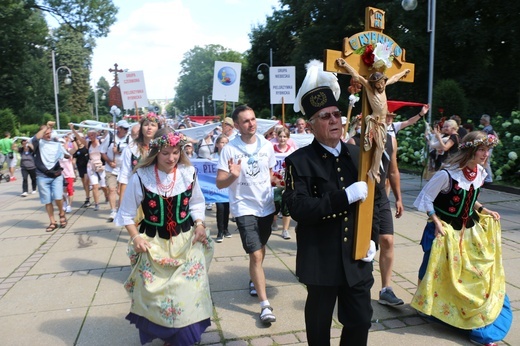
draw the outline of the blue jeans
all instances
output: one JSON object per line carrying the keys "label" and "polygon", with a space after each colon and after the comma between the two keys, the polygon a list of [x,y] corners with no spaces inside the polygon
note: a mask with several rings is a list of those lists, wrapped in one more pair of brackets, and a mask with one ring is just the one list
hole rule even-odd
{"label": "blue jeans", "polygon": [[55,178],[51,178],[44,175],[37,173],[37,182],[40,199],[41,204],[49,204],[56,200],[60,200],[63,199],[63,174]]}

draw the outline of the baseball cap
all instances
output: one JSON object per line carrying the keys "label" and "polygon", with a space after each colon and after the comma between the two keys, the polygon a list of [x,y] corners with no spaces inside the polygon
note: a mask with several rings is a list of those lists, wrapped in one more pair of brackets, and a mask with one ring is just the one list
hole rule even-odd
{"label": "baseball cap", "polygon": [[229,125],[233,127],[234,127],[234,123],[232,119],[233,118],[227,117],[225,117],[222,123],[225,124]]}
{"label": "baseball cap", "polygon": [[130,124],[125,120],[124,119],[117,122],[117,127],[119,127],[126,128],[126,129],[130,128]]}

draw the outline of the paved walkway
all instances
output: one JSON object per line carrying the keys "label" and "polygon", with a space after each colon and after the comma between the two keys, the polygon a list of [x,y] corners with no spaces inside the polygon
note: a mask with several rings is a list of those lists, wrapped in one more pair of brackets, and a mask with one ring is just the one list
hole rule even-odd
{"label": "paved walkway", "polygon": [[[84,199],[84,193],[78,190],[67,227],[50,234],[44,231],[49,221],[36,193],[22,199],[20,173],[16,172],[17,182],[0,183],[0,329],[0,345],[139,345],[137,330],[124,319],[129,309],[130,301],[122,285],[129,272],[129,263],[125,253],[128,236],[125,230],[106,222],[109,212],[108,204],[102,204],[99,213],[90,209],[78,209]],[[248,294],[248,258],[243,252],[237,231],[232,232],[233,237],[216,246],[215,255],[210,271],[210,278],[214,308],[212,326],[203,334],[202,345],[306,345],[303,313],[306,291],[294,275],[296,247],[293,228],[293,239],[287,240],[281,239],[281,228],[271,236],[265,264],[269,299],[274,308],[278,321],[268,328],[260,324],[258,318],[258,302]],[[465,335],[419,317],[409,305],[416,286],[418,265],[423,257],[419,244],[426,217],[413,209],[412,204],[421,187],[418,176],[403,174],[401,183],[406,211],[402,218],[395,221],[396,234],[395,241],[394,292],[406,302],[404,306],[393,308],[380,305],[376,302],[380,285],[379,267],[375,265],[376,282],[372,291],[374,312],[373,326],[369,336],[369,345],[471,345]],[[514,310],[515,322],[503,345],[519,345],[520,291],[520,195],[488,190],[484,190],[480,199],[485,205],[499,211],[502,216],[503,259],[506,271],[508,291]],[[215,210],[207,212],[207,225],[216,233]],[[338,343],[341,327],[337,324],[332,327],[333,345]],[[151,345],[163,345],[158,340]],[[78,181],[75,186],[80,190]]]}

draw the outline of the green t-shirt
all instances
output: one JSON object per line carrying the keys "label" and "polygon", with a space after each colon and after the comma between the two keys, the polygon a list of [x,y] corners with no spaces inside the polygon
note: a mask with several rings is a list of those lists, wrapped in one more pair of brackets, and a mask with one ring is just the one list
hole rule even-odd
{"label": "green t-shirt", "polygon": [[0,140],[0,151],[5,155],[12,151],[13,140],[10,138],[4,138]]}

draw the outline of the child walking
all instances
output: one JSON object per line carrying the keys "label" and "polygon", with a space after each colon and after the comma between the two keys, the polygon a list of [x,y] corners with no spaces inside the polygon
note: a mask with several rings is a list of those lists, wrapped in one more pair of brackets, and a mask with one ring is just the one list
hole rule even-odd
{"label": "child walking", "polygon": [[[216,202],[216,215],[218,232],[216,240],[217,243],[221,243],[224,237],[227,238],[231,238],[232,236],[228,230],[229,218],[229,201],[225,202]],[[222,134],[223,135],[218,136],[215,142],[215,150],[210,159],[218,161],[222,148],[230,142],[227,136]]]}

